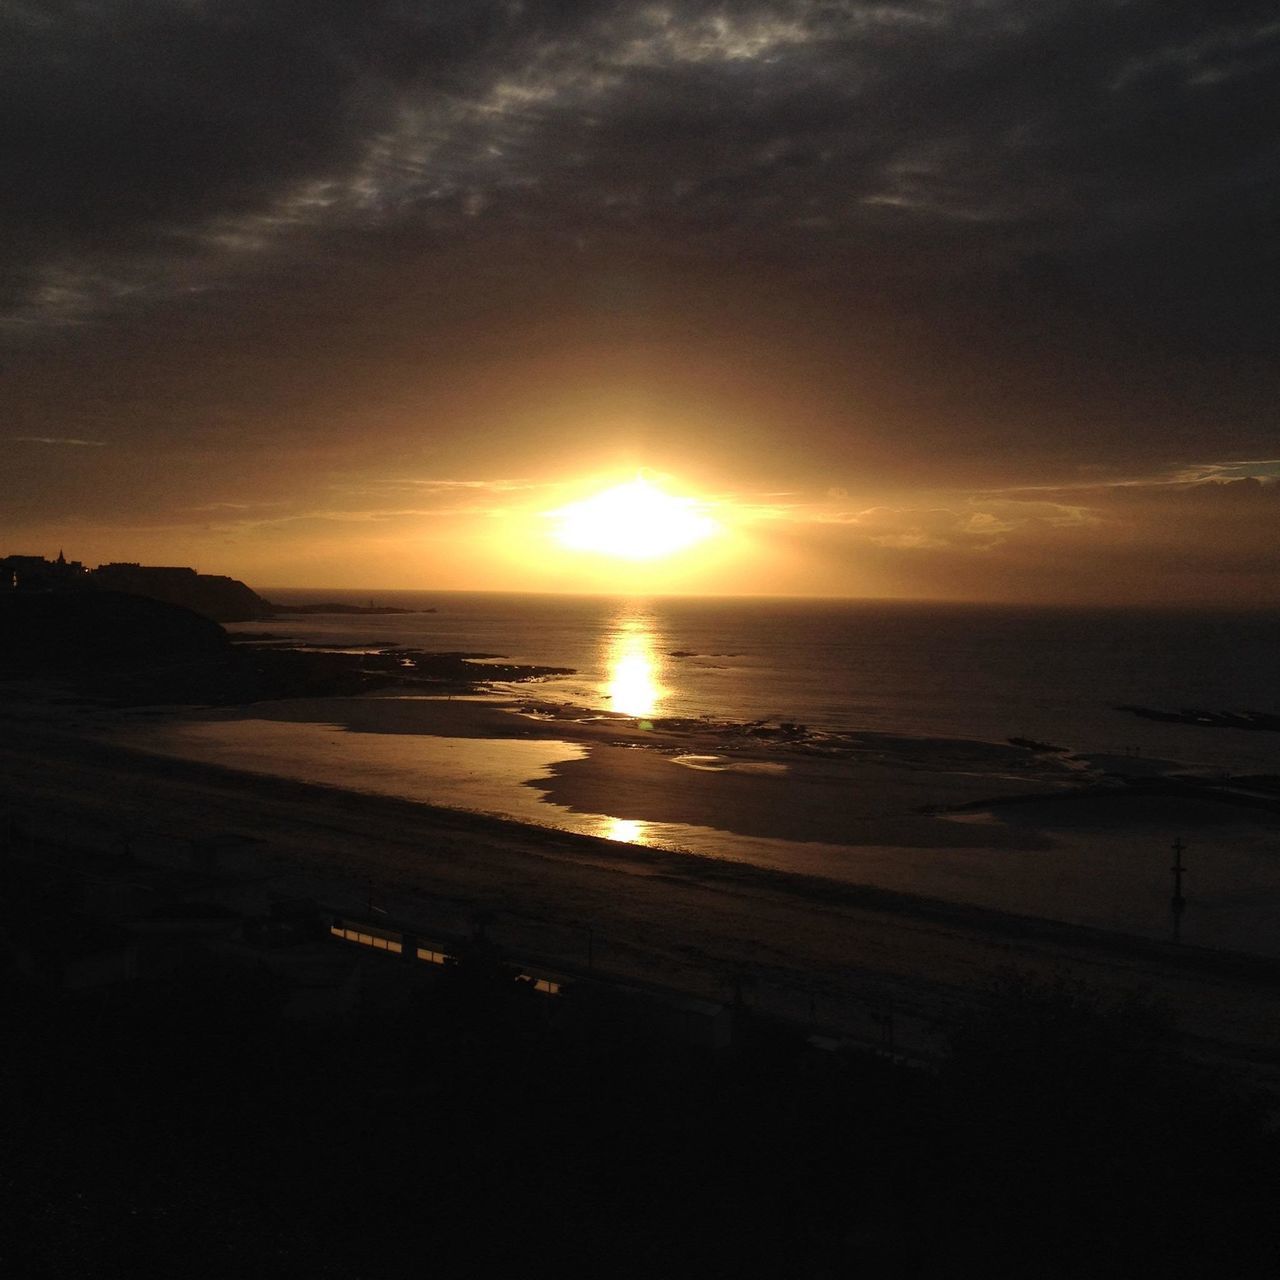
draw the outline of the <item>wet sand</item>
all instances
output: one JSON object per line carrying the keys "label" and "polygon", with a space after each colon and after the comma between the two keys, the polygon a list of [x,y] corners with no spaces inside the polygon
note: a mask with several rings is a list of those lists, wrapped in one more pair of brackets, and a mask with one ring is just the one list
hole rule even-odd
{"label": "wet sand", "polygon": [[191,839],[236,837],[222,869],[280,893],[311,893],[330,903],[376,903],[392,914],[442,928],[463,928],[476,910],[492,914],[494,935],[515,949],[581,964],[586,927],[591,927],[597,967],[620,976],[643,977],[723,999],[745,977],[750,999],[764,1008],[872,1039],[877,1017],[892,1009],[901,1047],[926,1051],[936,1030],[1003,968],[1079,976],[1106,987],[1149,992],[1171,1008],[1181,1028],[1206,1055],[1271,1070],[1280,1067],[1280,1032],[1274,1014],[1280,987],[1280,965],[874,888],[528,826],[397,799],[267,777],[128,749],[11,712],[0,720],[0,792],[7,811],[26,817],[41,834],[109,854],[127,840],[140,860],[183,860]]}
{"label": "wet sand", "polygon": [[[1182,768],[1176,761],[1036,753],[1010,744],[870,733],[816,734],[788,727],[626,718],[520,701],[384,696],[295,700],[206,713],[141,717],[135,728],[109,730],[128,745],[241,769],[441,805],[767,869],[1163,939],[1169,935],[1170,845],[1179,837],[1187,844],[1191,906],[1183,922],[1184,942],[1280,956],[1280,813],[1200,795],[1147,795],[1140,789]],[[1105,777],[1119,772],[1135,780],[1136,788]]]}

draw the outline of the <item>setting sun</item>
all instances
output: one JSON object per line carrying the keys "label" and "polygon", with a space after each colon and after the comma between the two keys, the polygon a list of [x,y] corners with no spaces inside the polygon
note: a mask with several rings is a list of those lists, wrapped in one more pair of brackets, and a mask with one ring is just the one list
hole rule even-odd
{"label": "setting sun", "polygon": [[550,513],[556,522],[553,536],[565,548],[635,561],[655,560],[692,547],[719,532],[719,524],[701,510],[697,500],[668,494],[640,477]]}

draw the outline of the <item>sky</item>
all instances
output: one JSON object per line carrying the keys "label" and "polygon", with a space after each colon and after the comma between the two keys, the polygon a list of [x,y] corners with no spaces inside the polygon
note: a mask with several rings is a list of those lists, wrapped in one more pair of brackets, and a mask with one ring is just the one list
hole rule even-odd
{"label": "sky", "polygon": [[[266,586],[798,594],[1070,603],[1270,604],[1280,600],[1279,290],[1280,19],[1273,3],[1122,0],[906,0],[902,3],[641,3],[598,0],[5,0],[0,13],[0,552],[188,565]],[[554,543],[551,511],[636,476],[692,501],[721,531],[694,549],[640,565]]]}

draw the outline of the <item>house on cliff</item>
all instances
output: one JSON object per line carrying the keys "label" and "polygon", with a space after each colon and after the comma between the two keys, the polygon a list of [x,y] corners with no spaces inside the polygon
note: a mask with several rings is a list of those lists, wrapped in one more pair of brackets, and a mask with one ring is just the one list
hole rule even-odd
{"label": "house on cliff", "polygon": [[272,607],[244,583],[224,575],[199,574],[194,568],[175,566],[148,566],[135,562],[111,562],[89,571],[80,561],[67,561],[61,550],[56,560],[18,553],[0,558],[0,592],[61,592],[73,589],[89,588],[143,597],[184,608],[217,622],[250,621],[272,615]]}
{"label": "house on cliff", "polygon": [[84,565],[78,561],[67,561],[61,549],[56,560],[50,561],[42,556],[12,555],[0,558],[0,590],[58,590],[85,585],[87,572]]}

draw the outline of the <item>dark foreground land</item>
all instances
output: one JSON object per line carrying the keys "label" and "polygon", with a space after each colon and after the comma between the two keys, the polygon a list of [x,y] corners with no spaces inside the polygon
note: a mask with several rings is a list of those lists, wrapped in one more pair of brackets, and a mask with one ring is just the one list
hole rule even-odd
{"label": "dark foreground land", "polygon": [[[212,623],[124,598],[69,627],[62,605],[37,602],[3,645],[8,674],[48,682],[0,688],[0,1274],[28,1277],[517,1275],[686,1276],[992,1275],[996,1276],[1275,1276],[1280,962],[1149,941],[273,778],[127,750],[88,732],[106,704],[293,696],[393,680],[470,689],[478,677],[465,655],[336,655],[233,648]],[[384,952],[353,955],[326,925],[335,912],[465,939],[429,979]],[[732,1043],[676,1034],[621,994],[645,982],[732,1012]],[[512,974],[535,960],[570,976],[559,996],[540,995]]]}
{"label": "dark foreground land", "polygon": [[541,998],[455,970],[392,1013],[368,1009],[337,1023],[307,1027],[282,1020],[273,986],[254,975],[194,964],[122,996],[54,1003],[8,981],[3,1044],[6,1220],[0,1258],[9,1276],[378,1276],[395,1275],[821,1276],[852,1275],[1274,1276],[1277,1143],[1259,1114],[1165,1044],[1157,1020],[1071,987],[1007,986],[989,1013],[966,1024],[941,1070],[927,1073],[861,1054],[822,1054],[775,1027],[748,1028],[735,1051],[717,1054],[646,1035],[604,1006],[562,1027]]}
{"label": "dark foreground land", "polygon": [[393,685],[434,693],[470,691],[489,681],[521,681],[564,672],[560,668],[503,663],[498,655],[394,649],[342,651],[274,643],[235,643],[219,623],[182,606],[121,591],[44,592],[0,591],[0,681],[51,680],[71,699],[111,706],[193,704],[228,707],[261,700],[358,694]]}
{"label": "dark foreground land", "polygon": [[[638,849],[410,804],[147,756],[0,716],[0,791],[7,818],[3,928],[19,942],[72,935],[184,937],[123,981],[67,991],[5,952],[0,1062],[5,1150],[0,1268],[12,1275],[383,1276],[401,1273],[613,1275],[931,1275],[977,1268],[992,1276],[1275,1275],[1280,1154],[1274,1129],[1277,966]],[[483,954],[405,989],[391,957],[365,956],[358,998],[300,1022],[287,937],[274,950],[261,912],[299,890],[375,919],[381,909],[430,921],[483,919],[495,947],[582,963],[582,921],[592,924],[595,969],[624,981],[646,978],[731,1004],[731,979],[744,997],[732,1046],[716,1050],[659,1032],[622,1000],[538,996]],[[868,1018],[895,1017],[895,1053],[874,1053]],[[815,1046],[805,1015],[775,996],[804,991],[828,1047]],[[108,904],[87,921],[73,892],[79,884]],[[152,906],[111,908],[130,891]]]}

